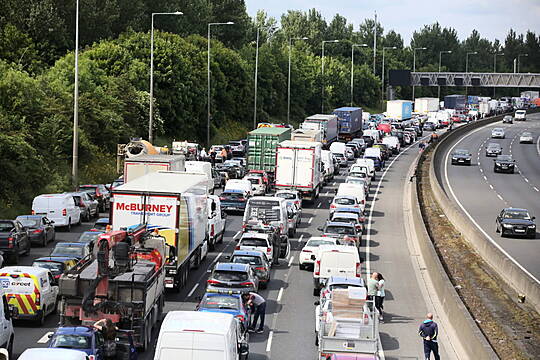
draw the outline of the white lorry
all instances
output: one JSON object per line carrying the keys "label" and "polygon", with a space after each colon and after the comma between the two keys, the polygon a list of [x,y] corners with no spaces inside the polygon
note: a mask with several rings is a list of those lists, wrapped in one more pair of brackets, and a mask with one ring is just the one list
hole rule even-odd
{"label": "white lorry", "polygon": [[242,331],[240,322],[236,320],[232,314],[211,312],[193,311],[169,311],[165,317],[161,326],[154,354],[154,360],[188,359],[193,360],[247,360],[249,353],[249,347],[247,339]]}
{"label": "white lorry", "polygon": [[114,189],[111,195],[111,204],[110,220],[113,230],[118,230],[140,224],[147,224],[148,229],[155,229],[161,236],[165,237],[169,250],[165,268],[166,272],[165,287],[179,291],[187,281],[188,274],[191,267],[197,267],[204,255],[204,246],[206,241],[208,225],[207,198],[207,179],[206,175],[178,172],[157,172],[148,174]]}
{"label": "white lorry", "polygon": [[146,154],[138,156],[135,158],[126,158],[124,162],[124,182],[126,183],[149,173],[160,171],[186,171],[185,162],[185,157],[181,155],[148,155]]}
{"label": "white lorry", "polygon": [[185,161],[185,171],[189,173],[202,174],[206,176],[207,180],[207,189],[209,193],[213,194],[214,192],[215,184],[213,176],[212,167],[211,163],[203,161]]}
{"label": "white lorry", "polygon": [[321,156],[322,144],[318,142],[290,141],[287,140],[280,143],[277,148],[276,162],[275,181],[276,189],[294,189],[299,191],[303,198],[312,201],[318,197],[321,189],[324,178],[324,167]]}
{"label": "white lorry", "polygon": [[421,114],[425,114],[431,112],[435,112],[439,110],[439,102],[438,98],[433,98],[425,97],[423,98],[416,98],[414,104],[414,111],[417,113]]}
{"label": "white lorry", "polygon": [[322,143],[326,148],[332,143],[337,140],[338,134],[338,119],[336,115],[331,115],[317,114],[307,117],[303,122],[300,127],[303,129],[317,129],[323,131],[323,136]]}

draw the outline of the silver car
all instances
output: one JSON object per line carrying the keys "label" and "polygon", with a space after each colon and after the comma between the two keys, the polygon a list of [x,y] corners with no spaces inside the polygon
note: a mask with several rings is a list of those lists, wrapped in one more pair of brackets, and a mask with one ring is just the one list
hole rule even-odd
{"label": "silver car", "polygon": [[493,128],[491,134],[491,138],[499,138],[504,139],[505,137],[505,132],[503,128]]}

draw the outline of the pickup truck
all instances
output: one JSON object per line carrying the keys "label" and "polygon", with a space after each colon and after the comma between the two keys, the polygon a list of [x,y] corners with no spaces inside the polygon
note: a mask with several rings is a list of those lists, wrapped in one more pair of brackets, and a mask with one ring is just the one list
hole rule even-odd
{"label": "pickup truck", "polygon": [[208,219],[207,232],[209,245],[209,249],[212,250],[214,249],[216,243],[220,243],[223,241],[224,233],[226,229],[226,213],[222,211],[221,202],[219,196],[215,195],[209,195],[207,200],[208,204]]}
{"label": "pickup truck", "polygon": [[18,264],[19,254],[30,254],[31,244],[27,230],[18,220],[0,220],[0,251],[2,251],[4,255],[9,257],[9,261],[15,264]]}

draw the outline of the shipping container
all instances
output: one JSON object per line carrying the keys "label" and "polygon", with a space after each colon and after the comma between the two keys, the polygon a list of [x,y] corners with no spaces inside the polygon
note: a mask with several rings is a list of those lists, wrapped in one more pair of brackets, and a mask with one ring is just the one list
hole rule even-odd
{"label": "shipping container", "polygon": [[124,162],[124,183],[134,180],[146,174],[161,171],[185,171],[185,159],[184,155],[148,155],[141,155],[135,158],[127,158]]}
{"label": "shipping container", "polygon": [[417,113],[425,114],[431,112],[435,112],[439,110],[439,99],[437,98],[433,98],[425,97],[423,98],[416,98],[415,100],[414,107],[414,111]]}
{"label": "shipping container", "polygon": [[444,99],[444,108],[447,109],[464,109],[466,108],[466,104],[467,98],[465,95],[446,95]]}
{"label": "shipping container", "polygon": [[357,135],[361,134],[363,128],[362,123],[362,108],[356,107],[344,107],[333,110],[333,114],[337,116],[338,120],[338,138],[341,140],[349,141],[356,137]]}
{"label": "shipping container", "polygon": [[307,117],[300,127],[304,129],[318,129],[323,131],[323,138],[322,140],[323,146],[327,147],[333,142],[337,140],[338,134],[338,120],[336,115],[315,114],[311,116]]}
{"label": "shipping container", "polygon": [[273,127],[262,127],[252,131],[248,135],[248,142],[249,146],[248,155],[248,170],[263,170],[269,173],[274,173],[276,164],[276,150],[279,143],[283,141],[291,139],[291,128]]}
{"label": "shipping container", "polygon": [[412,101],[404,100],[392,100],[387,102],[386,106],[387,104],[386,116],[400,121],[411,119],[412,115]]}

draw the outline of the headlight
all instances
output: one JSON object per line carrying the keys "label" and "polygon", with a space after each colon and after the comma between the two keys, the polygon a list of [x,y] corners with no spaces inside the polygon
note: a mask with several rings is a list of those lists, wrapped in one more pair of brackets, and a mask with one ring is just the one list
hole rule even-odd
{"label": "headlight", "polygon": [[457,160],[457,158],[456,157],[452,157],[452,160]]}
{"label": "headlight", "polygon": [[532,229],[536,227],[536,226],[534,223],[533,225],[530,225],[527,227]]}
{"label": "headlight", "polygon": [[514,226],[510,224],[503,224],[503,227],[507,228],[511,228]]}
{"label": "headlight", "polygon": [[469,157],[468,157],[464,160],[469,161],[472,159]]}

